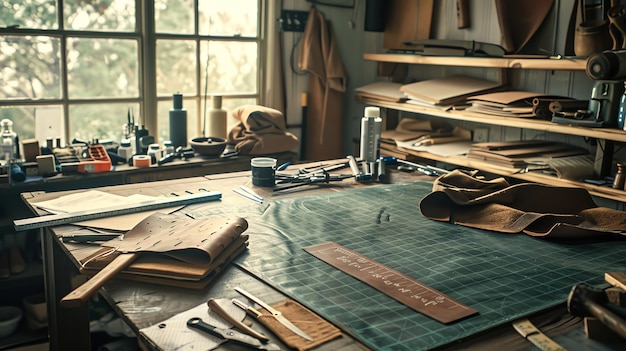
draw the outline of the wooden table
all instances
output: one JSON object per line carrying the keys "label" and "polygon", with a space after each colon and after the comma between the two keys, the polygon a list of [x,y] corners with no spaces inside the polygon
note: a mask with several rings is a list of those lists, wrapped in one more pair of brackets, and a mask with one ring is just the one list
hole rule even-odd
{"label": "wooden table", "polygon": [[[234,265],[230,265],[204,290],[194,290],[115,279],[109,282],[100,290],[101,295],[126,322],[137,332],[143,328],[151,326],[206,302],[210,298],[222,297],[227,298],[241,297],[234,291],[234,287],[240,286],[272,304],[288,298],[273,288]],[[63,243],[58,237],[76,228],[70,225],[49,228],[42,234],[45,263],[46,291],[49,303],[50,350],[90,349],[89,316],[88,306],[71,309],[62,308],[58,303],[61,298],[71,291],[81,277],[77,272],[78,262],[97,250],[99,246]],[[163,181],[96,188],[117,195],[142,194],[155,196],[175,194],[202,188],[221,191],[223,205],[234,205],[249,206],[255,202],[230,191],[241,185],[251,187],[269,201],[285,197],[305,195],[317,192],[332,192],[364,186],[375,186],[379,183],[359,183],[350,178],[325,187],[305,186],[297,191],[282,193],[272,193],[271,189],[252,186],[249,171]],[[463,344],[447,345],[444,350],[453,350],[475,344],[479,345],[487,339],[501,340],[506,336],[525,348],[532,345],[515,333],[510,325],[505,325],[489,334],[487,338],[480,336]],[[363,350],[368,348],[344,332],[343,337],[320,346],[315,350]],[[72,192],[71,191],[50,193],[22,193],[23,200],[36,212],[40,212],[32,204],[38,201],[52,199]],[[389,181],[395,183],[423,180],[430,180],[434,178],[406,172],[389,171]],[[558,309],[544,313],[535,320],[554,322],[554,317],[568,316],[562,305]],[[143,349],[160,349],[141,335],[138,339]],[[203,204],[188,205],[180,211],[190,213]],[[240,349],[225,343],[220,349]],[[348,168],[341,173],[350,173]],[[263,329],[261,325],[254,326]]]}
{"label": "wooden table", "polygon": [[[234,266],[230,266],[219,275],[215,283],[203,290],[193,290],[114,279],[101,288],[101,294],[113,308],[135,331],[155,324],[207,301],[211,297],[239,297],[232,287],[241,286],[271,303],[284,300],[285,296]],[[80,244],[64,243],[59,239],[63,234],[76,229],[72,224],[45,229],[42,234],[44,257],[44,272],[49,315],[50,350],[89,349],[89,305],[71,309],[61,307],[58,302],[85,278],[78,273],[79,261],[95,252],[99,246]],[[222,192],[222,203],[248,205],[255,203],[251,200],[236,194],[230,190],[241,185],[250,187],[266,199],[290,197],[309,194],[314,192],[335,191],[364,186],[375,186],[376,183],[360,184],[351,178],[326,186],[305,186],[293,191],[275,194],[268,188],[256,187],[252,185],[249,171],[245,171],[154,182],[103,187],[94,189],[118,195],[142,194],[152,196],[178,194],[203,188]],[[82,190],[54,192],[22,192],[22,198],[35,213],[42,213],[32,203],[56,198]],[[346,335],[322,347],[330,349],[363,350],[363,345]],[[400,172],[392,172],[389,179],[394,182],[433,178]],[[180,211],[187,212],[199,208],[203,204],[187,205]],[[148,340],[139,340],[148,349],[157,349],[159,345],[150,345]],[[347,167],[342,173],[351,173]],[[339,161],[325,162],[331,164]]]}

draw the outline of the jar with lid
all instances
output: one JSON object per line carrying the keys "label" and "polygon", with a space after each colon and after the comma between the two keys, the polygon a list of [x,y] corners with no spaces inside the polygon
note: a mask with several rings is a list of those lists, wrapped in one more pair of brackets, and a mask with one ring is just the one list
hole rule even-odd
{"label": "jar with lid", "polygon": [[12,128],[13,122],[9,119],[3,119],[0,123],[2,130],[0,148],[0,159],[7,160],[11,160],[15,158],[17,154],[17,133],[14,132]]}
{"label": "jar with lid", "polygon": [[122,139],[117,151],[118,155],[122,157],[127,161],[133,156],[134,152],[130,139]]}

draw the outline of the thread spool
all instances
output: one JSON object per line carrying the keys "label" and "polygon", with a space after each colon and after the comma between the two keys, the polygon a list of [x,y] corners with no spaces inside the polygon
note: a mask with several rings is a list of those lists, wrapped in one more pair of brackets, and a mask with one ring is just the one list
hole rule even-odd
{"label": "thread spool", "polygon": [[183,107],[183,97],[181,93],[177,93],[173,95],[173,108],[169,112],[169,117],[170,139],[174,148],[181,146],[186,148],[187,142],[187,111]]}
{"label": "thread spool", "polygon": [[150,167],[152,163],[152,159],[150,156],[146,155],[136,155],[132,157],[133,161],[133,166],[141,168]]}

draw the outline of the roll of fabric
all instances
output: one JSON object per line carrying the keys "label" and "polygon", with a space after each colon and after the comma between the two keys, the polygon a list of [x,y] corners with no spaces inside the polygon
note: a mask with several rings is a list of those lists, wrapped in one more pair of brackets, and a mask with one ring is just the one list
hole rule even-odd
{"label": "roll of fabric", "polygon": [[229,131],[228,138],[228,143],[234,146],[236,151],[241,154],[255,155],[268,154],[290,151],[298,146],[298,140],[296,136],[286,130],[285,119],[280,111],[268,107],[257,105],[245,105],[232,110],[232,116],[239,122]]}

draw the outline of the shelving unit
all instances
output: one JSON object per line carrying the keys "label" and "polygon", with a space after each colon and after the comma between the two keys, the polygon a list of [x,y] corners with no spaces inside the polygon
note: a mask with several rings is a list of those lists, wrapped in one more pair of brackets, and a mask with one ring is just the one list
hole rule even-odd
{"label": "shelving unit", "polygon": [[[448,119],[484,124],[535,130],[592,138],[611,142],[626,143],[626,132],[621,130],[609,128],[589,128],[580,126],[559,124],[544,120],[490,116],[464,111],[444,111],[440,109],[421,106],[408,103],[399,103],[358,96],[357,99],[364,104],[378,106],[384,108],[422,114]],[[529,58],[508,57],[500,58],[423,56],[412,54],[364,54],[364,60],[388,63],[493,68],[499,69],[554,70],[585,71],[586,67],[586,59],[554,58]],[[482,170],[495,174],[538,183],[561,186],[577,186],[585,188],[593,195],[617,201],[624,202],[626,191],[558,178],[543,174],[535,173],[520,173],[518,169],[503,167],[486,162],[460,156],[452,157],[443,157],[427,153],[408,150],[403,150],[418,157]]]}

